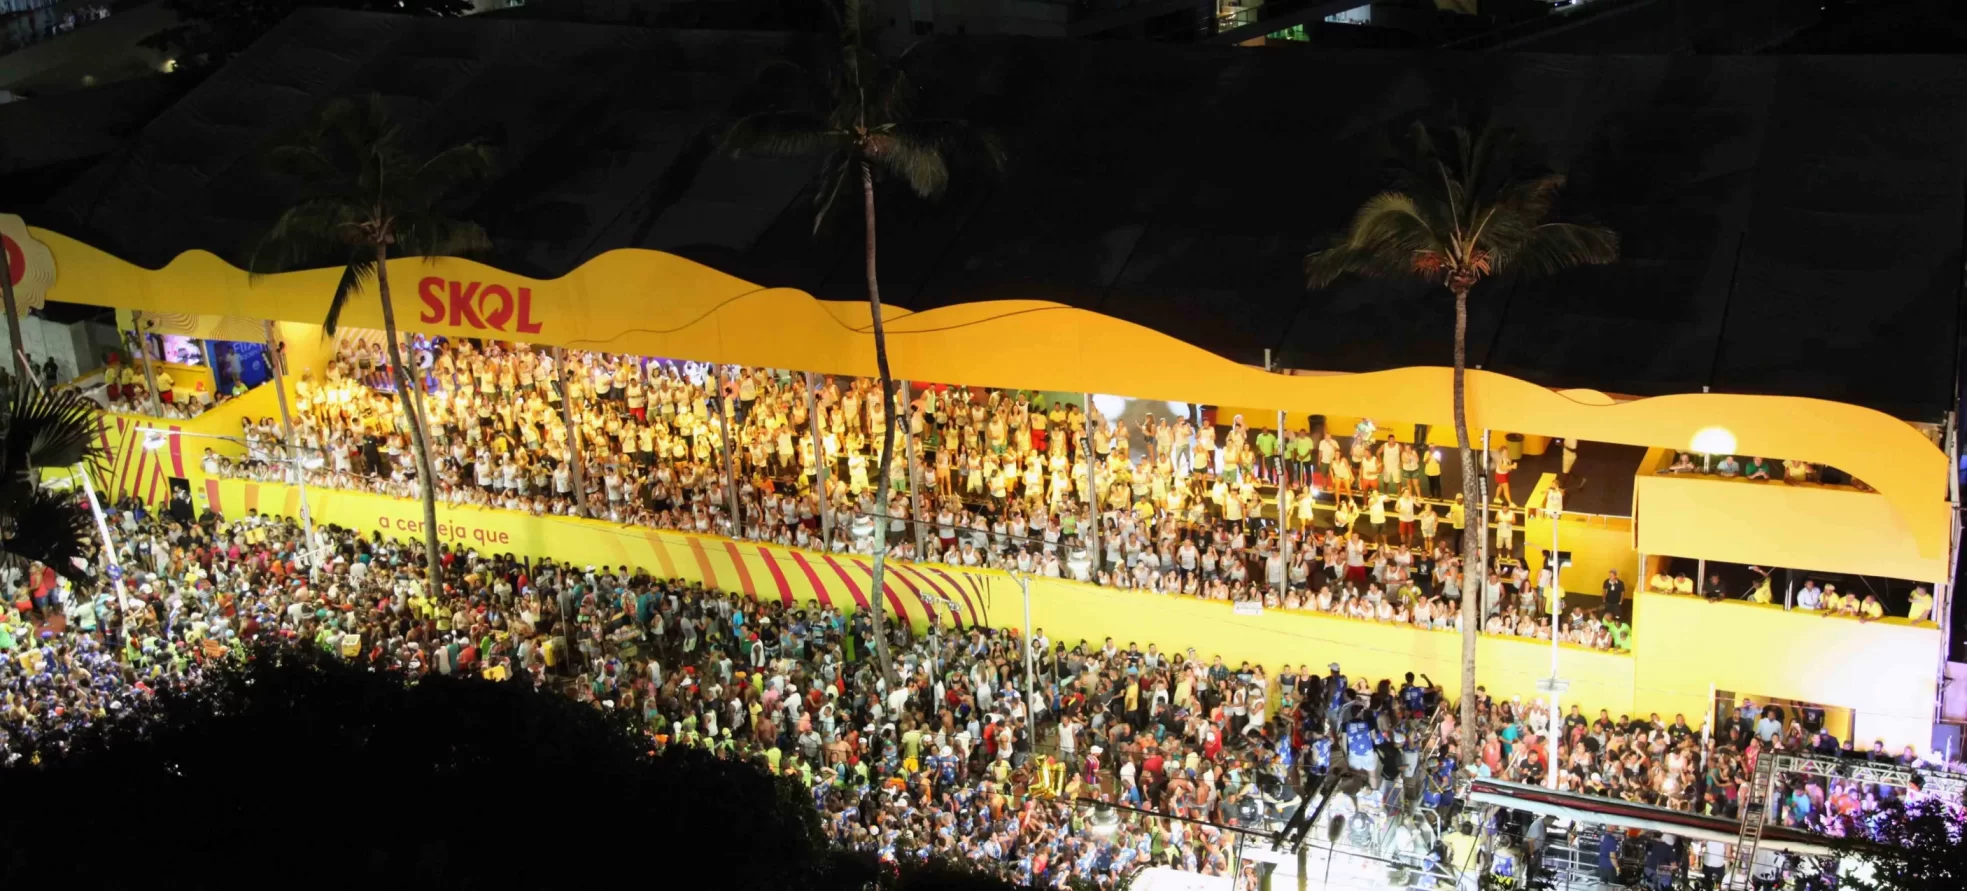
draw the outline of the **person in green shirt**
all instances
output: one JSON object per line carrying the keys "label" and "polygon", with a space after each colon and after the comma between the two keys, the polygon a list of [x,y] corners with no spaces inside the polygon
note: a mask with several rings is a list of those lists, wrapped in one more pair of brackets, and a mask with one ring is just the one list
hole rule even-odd
{"label": "person in green shirt", "polygon": [[1623,651],[1628,651],[1630,647],[1631,624],[1615,619],[1610,626],[1612,637],[1612,646],[1614,650]]}
{"label": "person in green shirt", "polygon": [[1269,478],[1275,471],[1273,460],[1277,451],[1278,441],[1276,432],[1266,429],[1258,433],[1255,438],[1255,445],[1261,459],[1259,471],[1260,478]]}
{"label": "person in green shirt", "polygon": [[1306,432],[1291,440],[1292,482],[1306,481],[1310,479],[1316,448],[1316,442],[1310,433]]}

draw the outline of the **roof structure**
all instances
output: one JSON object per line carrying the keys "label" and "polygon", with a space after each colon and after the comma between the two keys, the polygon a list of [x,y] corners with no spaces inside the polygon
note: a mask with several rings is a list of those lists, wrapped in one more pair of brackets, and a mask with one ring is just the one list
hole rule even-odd
{"label": "roof structure", "polygon": [[[1528,283],[1500,280],[1477,288],[1470,322],[1471,363],[1543,384],[1642,395],[1701,390],[1816,396],[1868,405],[1908,419],[1935,419],[1951,406],[1958,340],[1967,167],[1967,59],[1934,57],[1600,57],[1352,52],[1019,39],[933,38],[910,52],[930,112],[963,116],[998,131],[1012,160],[1001,181],[962,185],[937,204],[885,195],[880,222],[883,298],[910,309],[1002,298],[1042,299],[1096,309],[1254,364],[1270,349],[1281,366],[1353,372],[1450,361],[1450,306],[1443,292],[1419,286],[1361,281],[1307,294],[1300,258],[1376,189],[1385,138],[1414,117],[1465,108],[1524,131],[1571,180],[1563,210],[1614,226],[1626,241],[1623,262]],[[764,285],[798,287],[828,300],[862,297],[858,224],[812,232],[811,161],[730,160],[712,142],[767,60],[823,53],[811,35],[667,30],[479,18],[429,19],[305,9],[159,117],[131,144],[28,213],[29,219],[151,268],[196,247],[238,262],[294,190],[265,172],[262,155],[327,96],[374,91],[390,96],[415,137],[432,145],[480,137],[500,147],[501,174],[468,208],[498,241],[493,266],[552,278],[607,250],[634,246],[669,251]]]}

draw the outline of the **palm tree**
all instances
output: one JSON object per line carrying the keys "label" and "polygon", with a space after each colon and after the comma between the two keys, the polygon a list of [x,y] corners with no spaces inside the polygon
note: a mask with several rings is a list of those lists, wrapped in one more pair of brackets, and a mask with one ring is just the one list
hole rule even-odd
{"label": "palm tree", "polygon": [[[1580,265],[1611,263],[1618,258],[1618,237],[1603,227],[1552,221],[1555,199],[1565,180],[1561,174],[1531,171],[1522,164],[1518,137],[1507,131],[1485,128],[1478,136],[1462,126],[1453,128],[1442,138],[1418,123],[1411,129],[1411,153],[1397,173],[1392,188],[1369,199],[1330,246],[1305,257],[1308,288],[1324,288],[1348,273],[1370,277],[1408,277],[1445,285],[1454,298],[1453,414],[1460,450],[1463,493],[1477,493],[1477,470],[1467,422],[1465,397],[1467,309],[1469,292],[1482,280],[1507,271],[1526,276],[1541,275]],[[1473,580],[1481,577],[1480,546],[1484,529],[1463,541],[1461,759],[1468,764],[1475,754],[1475,659],[1479,615]]]}
{"label": "palm tree", "polygon": [[[732,156],[824,156],[815,199],[814,232],[826,221],[846,187],[859,184],[865,236],[865,273],[885,421],[876,488],[877,540],[884,543],[897,421],[877,272],[876,182],[895,180],[920,199],[939,198],[947,188],[952,161],[973,161],[994,171],[1002,168],[1003,155],[992,136],[961,121],[916,116],[916,92],[899,59],[885,59],[869,43],[875,30],[866,18],[870,10],[859,0],[846,0],[845,12],[838,15],[841,42],[837,62],[818,75],[783,62],[799,88],[794,100],[779,107],[742,116],[723,134],[722,145]],[[871,621],[877,662],[890,685],[898,682],[887,650],[882,605],[885,546],[876,545],[873,556]]]}
{"label": "palm tree", "polygon": [[327,102],[297,140],[271,150],[269,163],[303,183],[302,197],[279,217],[262,239],[252,258],[252,272],[265,273],[338,264],[342,270],[323,327],[332,336],[347,302],[373,280],[379,297],[391,371],[411,434],[422,501],[429,591],[441,591],[441,568],[433,474],[424,420],[412,391],[420,384],[403,360],[387,271],[389,256],[455,256],[481,253],[489,248],[489,239],[480,225],[448,216],[440,206],[458,187],[485,176],[491,168],[490,150],[474,142],[423,155],[413,148],[378,95],[361,100],[335,99]]}
{"label": "palm tree", "polygon": [[85,472],[100,462],[104,452],[97,443],[101,420],[97,404],[74,393],[49,393],[22,380],[5,393],[0,416],[0,565],[18,566],[38,561],[71,580],[85,582],[93,578],[98,553],[93,514],[72,492],[63,492],[41,485],[41,470],[84,465]]}

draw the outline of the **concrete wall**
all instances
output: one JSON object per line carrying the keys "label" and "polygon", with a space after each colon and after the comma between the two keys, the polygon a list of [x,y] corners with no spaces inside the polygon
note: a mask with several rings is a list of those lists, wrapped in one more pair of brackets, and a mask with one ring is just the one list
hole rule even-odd
{"label": "concrete wall", "polygon": [[[52,322],[30,315],[22,326],[22,338],[27,354],[37,367],[49,357],[54,357],[60,370],[60,380],[67,381],[101,367],[106,351],[117,348],[118,340],[115,330],[109,325],[90,322],[67,324]],[[0,344],[10,344],[10,321],[0,312]]]}

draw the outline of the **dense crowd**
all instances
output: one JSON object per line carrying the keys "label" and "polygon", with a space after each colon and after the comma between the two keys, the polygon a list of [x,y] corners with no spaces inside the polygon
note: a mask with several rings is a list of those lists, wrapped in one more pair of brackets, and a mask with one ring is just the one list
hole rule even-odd
{"label": "dense crowd", "polygon": [[[1332,814],[1450,806],[1456,771],[1540,782],[1551,724],[1563,726],[1562,781],[1568,789],[1679,808],[1729,814],[1737,805],[1748,767],[1767,748],[1823,744],[1806,731],[1820,716],[1743,708],[1761,717],[1718,728],[1704,759],[1701,734],[1684,719],[1584,718],[1576,708],[1556,723],[1540,701],[1493,700],[1478,688],[1481,757],[1462,769],[1446,756],[1457,736],[1455,713],[1431,680],[1349,678],[1340,667],[1230,665],[1220,656],[1103,641],[1068,643],[985,628],[913,630],[893,622],[894,683],[871,664],[867,615],[730,595],[620,567],[582,567],[446,548],[442,591],[425,590],[419,544],[324,529],[326,567],[312,575],[301,564],[301,533],[291,521],[249,514],[231,521],[179,499],[159,514],[130,502],[112,516],[131,571],[120,599],[108,584],[79,591],[38,565],[10,575],[0,637],[0,754],[10,759],[64,726],[135,707],[163,686],[196,682],[201,667],[254,640],[277,638],[400,669],[411,676],[463,673],[565,686],[578,699],[638,716],[658,745],[692,745],[756,763],[806,784],[834,842],[891,858],[944,854],[968,859],[1015,879],[1060,887],[1074,878],[1111,886],[1132,864],[1159,863],[1216,875],[1233,868],[1228,834],[1171,819],[1128,817],[1110,832],[1091,832],[1081,798],[1109,800],[1161,813],[1227,824],[1280,818],[1275,805],[1333,773],[1355,780]],[[1831,812],[1846,806],[1837,789],[1817,795],[1806,783],[1802,798]],[[1024,676],[1024,646],[1032,646],[1036,671]]]}
{"label": "dense crowd", "polygon": [[[884,549],[894,559],[1004,568],[1123,587],[1332,613],[1362,620],[1458,629],[1464,580],[1457,551],[1470,519],[1461,495],[1443,501],[1438,454],[1378,435],[1370,420],[1360,422],[1344,445],[1332,431],[1253,430],[1240,415],[1218,424],[1146,417],[1137,427],[1040,394],[937,386],[909,393],[886,507],[873,504],[885,415],[877,384],[752,368],[715,368],[603,353],[552,353],[520,345],[415,338],[439,501],[552,514],[570,514],[583,502],[591,515],[623,523],[723,534],[836,551]],[[407,416],[388,382],[383,345],[356,341],[316,379],[309,369],[296,376],[294,424],[301,449],[321,458],[310,484],[417,497],[416,471]],[[1496,563],[1480,582],[1484,632],[1550,639],[1549,576],[1533,577],[1521,561],[1520,510],[1505,502],[1493,509]],[[279,479],[280,426],[268,418],[247,422],[248,455],[240,462],[206,454],[206,472]],[[1616,611],[1577,608],[1555,624],[1564,642],[1602,649],[1623,648],[1631,628]],[[724,461],[724,406],[730,407],[737,524]],[[1086,469],[1091,458],[1098,510],[1089,506]],[[1496,466],[1498,490],[1507,493],[1507,458]],[[570,442],[564,416],[581,432]]]}

